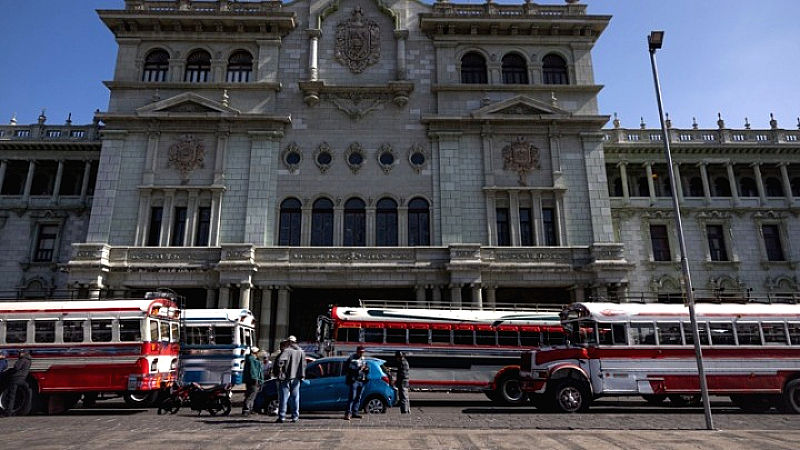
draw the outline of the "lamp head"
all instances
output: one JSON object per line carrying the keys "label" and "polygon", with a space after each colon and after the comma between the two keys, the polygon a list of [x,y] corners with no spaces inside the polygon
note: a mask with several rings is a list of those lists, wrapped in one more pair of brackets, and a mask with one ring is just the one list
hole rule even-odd
{"label": "lamp head", "polygon": [[652,31],[648,36],[648,43],[650,51],[654,51],[662,48],[663,41],[664,35],[664,31]]}

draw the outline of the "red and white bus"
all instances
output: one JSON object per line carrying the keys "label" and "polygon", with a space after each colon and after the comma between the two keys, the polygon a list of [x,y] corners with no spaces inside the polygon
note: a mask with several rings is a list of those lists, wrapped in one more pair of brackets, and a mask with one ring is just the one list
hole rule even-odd
{"label": "red and white bus", "polygon": [[[532,350],[523,354],[520,373],[524,390],[543,408],[563,412],[585,411],[593,399],[604,396],[643,395],[648,401],[659,402],[667,398],[678,404],[688,397],[700,397],[700,384],[688,308],[680,304],[574,303],[561,312],[562,324],[569,338],[567,345],[556,348]],[[696,304],[696,315],[709,394],[729,396],[734,404],[747,411],[765,411],[773,407],[785,412],[800,413],[800,304]]]}
{"label": "red and white bus", "polygon": [[[145,406],[154,402],[160,390],[168,388],[177,378],[180,333],[179,326],[180,311],[171,294],[156,292],[147,294],[145,300],[49,301],[12,301],[0,302],[0,348],[8,351],[10,366],[21,349],[29,350],[32,358],[32,367],[25,392],[18,392],[16,404],[11,406],[18,415],[26,414],[31,411],[58,412],[72,407],[82,395],[95,396],[100,392],[121,394],[129,405]],[[7,409],[3,394],[0,398],[0,407]]]}
{"label": "red and white bus", "polygon": [[393,362],[396,351],[406,352],[411,369],[410,387],[414,389],[483,391],[492,401],[512,405],[525,403],[526,397],[519,387],[519,359],[523,351],[533,347],[560,344],[565,337],[558,318],[559,309],[553,306],[537,308],[530,304],[527,309],[505,310],[451,310],[443,309],[334,306],[328,315],[318,318],[318,341],[320,354],[327,356],[352,354],[358,346],[364,346],[368,355]]}

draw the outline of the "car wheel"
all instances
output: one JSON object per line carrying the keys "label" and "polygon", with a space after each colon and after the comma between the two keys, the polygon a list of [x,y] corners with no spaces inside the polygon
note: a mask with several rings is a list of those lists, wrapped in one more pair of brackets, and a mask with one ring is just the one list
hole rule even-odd
{"label": "car wheel", "polygon": [[376,396],[371,396],[364,401],[362,406],[365,413],[370,414],[384,413],[387,411],[388,405],[386,401],[382,397]]}
{"label": "car wheel", "polygon": [[130,392],[126,392],[123,396],[124,401],[128,406],[136,408],[146,408],[154,405],[158,396],[159,391],[134,391]]}
{"label": "car wheel", "polygon": [[278,397],[269,397],[264,404],[265,409],[264,413],[271,416],[274,416],[278,414],[279,407],[280,405]]}

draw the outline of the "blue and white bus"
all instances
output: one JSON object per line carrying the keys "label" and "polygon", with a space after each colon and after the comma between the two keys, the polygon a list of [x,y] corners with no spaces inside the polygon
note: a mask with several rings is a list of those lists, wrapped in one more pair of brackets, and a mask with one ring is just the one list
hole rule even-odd
{"label": "blue and white bus", "polygon": [[243,375],[244,358],[256,341],[255,318],[248,309],[188,309],[183,311],[182,318],[185,335],[181,346],[180,361],[182,383],[195,382],[202,385],[241,384]]}

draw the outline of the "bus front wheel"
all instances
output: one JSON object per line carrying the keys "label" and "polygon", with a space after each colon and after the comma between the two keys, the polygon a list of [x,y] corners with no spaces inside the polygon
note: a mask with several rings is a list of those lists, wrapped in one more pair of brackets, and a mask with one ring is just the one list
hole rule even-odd
{"label": "bus front wheel", "polygon": [[554,410],[558,412],[570,413],[585,412],[589,407],[591,401],[590,392],[586,384],[577,380],[571,379],[564,379],[559,382],[553,390],[551,394],[551,404]]}
{"label": "bus front wheel", "polygon": [[154,405],[158,397],[159,391],[153,390],[155,391],[132,391],[126,392],[123,396],[124,401],[128,406],[136,408],[146,408]]}

